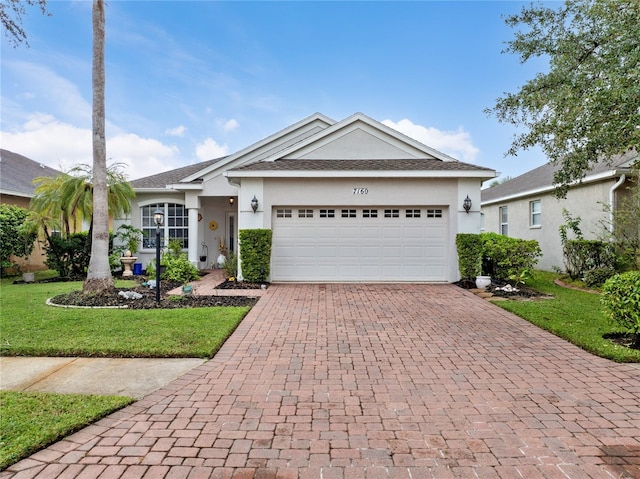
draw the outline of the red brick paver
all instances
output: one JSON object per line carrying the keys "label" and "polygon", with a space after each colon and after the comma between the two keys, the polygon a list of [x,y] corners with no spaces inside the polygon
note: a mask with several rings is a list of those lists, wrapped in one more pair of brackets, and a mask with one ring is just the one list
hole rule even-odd
{"label": "red brick paver", "polygon": [[640,368],[599,359],[452,285],[327,285],[272,285],[214,359],[144,399],[59,442],[0,473],[0,479],[53,478],[111,479],[116,478],[166,479],[227,478],[355,478],[640,478]]}

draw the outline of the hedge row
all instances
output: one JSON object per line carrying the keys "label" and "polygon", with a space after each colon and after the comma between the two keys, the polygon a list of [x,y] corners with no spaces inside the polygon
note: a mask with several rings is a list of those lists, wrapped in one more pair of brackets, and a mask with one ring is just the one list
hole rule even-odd
{"label": "hedge row", "polygon": [[483,233],[481,234],[458,234],[456,238],[456,245],[458,254],[459,268],[462,279],[467,280],[473,280],[479,274],[490,276],[494,279],[503,281],[524,276],[534,268],[542,254],[541,250],[537,241],[512,238],[494,233]]}

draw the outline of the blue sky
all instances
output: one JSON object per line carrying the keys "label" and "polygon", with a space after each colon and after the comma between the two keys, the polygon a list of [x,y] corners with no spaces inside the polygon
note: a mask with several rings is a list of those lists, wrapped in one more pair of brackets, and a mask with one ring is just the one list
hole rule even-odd
{"label": "blue sky", "polygon": [[[516,157],[504,157],[515,130],[482,112],[506,91],[513,92],[548,65],[542,60],[522,66],[516,56],[500,53],[514,32],[504,24],[503,15],[519,11],[529,1],[293,2],[132,1],[108,0],[106,10],[106,75],[107,157],[125,164],[130,180],[234,152],[318,111],[338,121],[359,111],[460,160],[493,168],[512,178],[547,161],[538,150],[523,152]],[[29,9],[23,22],[31,47],[12,48],[3,35],[1,63],[0,146],[63,170],[79,163],[91,164],[91,79],[92,57],[91,1],[49,1],[50,17],[42,16],[36,8]]]}

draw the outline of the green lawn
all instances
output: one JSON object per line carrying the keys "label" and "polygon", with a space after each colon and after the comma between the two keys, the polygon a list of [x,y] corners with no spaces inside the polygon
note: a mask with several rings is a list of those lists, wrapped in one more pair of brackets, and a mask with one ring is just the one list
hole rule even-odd
{"label": "green lawn", "polygon": [[112,396],[98,396],[32,393],[23,393],[3,391],[0,395],[0,451],[0,470],[64,437],[133,402],[132,398]]}
{"label": "green lawn", "polygon": [[69,309],[52,307],[45,304],[46,299],[59,294],[81,289],[81,282],[14,284],[8,279],[3,279],[0,285],[0,355],[45,356],[119,357],[212,357],[250,309],[246,307],[222,307],[179,309],[133,310],[123,309]]}
{"label": "green lawn", "polygon": [[533,280],[527,281],[527,286],[553,295],[554,299],[535,301],[502,301],[495,304],[568,341],[596,355],[620,362],[640,362],[640,350],[630,349],[618,345],[602,337],[609,333],[624,332],[621,328],[607,318],[600,303],[598,294],[576,291],[558,286],[553,283],[558,274],[536,271]]}
{"label": "green lawn", "polygon": [[[81,282],[55,283],[13,284],[13,277],[0,280],[0,355],[45,356],[121,357],[212,357],[250,309],[246,307],[222,307],[161,310],[91,309],[68,309],[52,307],[45,304],[46,299],[59,294],[81,289]],[[1,392],[0,397],[0,470],[67,435],[132,402],[132,398],[120,397],[9,392]],[[37,279],[52,277],[50,272],[38,273]],[[123,282],[120,287],[131,283]]]}

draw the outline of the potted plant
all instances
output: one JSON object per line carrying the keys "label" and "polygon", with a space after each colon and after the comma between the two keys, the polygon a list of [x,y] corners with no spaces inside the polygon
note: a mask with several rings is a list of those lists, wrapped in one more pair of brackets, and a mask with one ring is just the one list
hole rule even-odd
{"label": "potted plant", "polygon": [[124,269],[122,276],[127,277],[133,276],[132,265],[136,262],[137,258],[134,254],[138,251],[139,244],[143,234],[142,230],[136,228],[131,225],[124,224],[119,227],[115,236],[117,238],[122,242],[121,251],[122,256],[120,260],[123,265]]}
{"label": "potted plant", "polygon": [[138,229],[131,225],[124,224],[119,227],[115,236],[123,244],[122,248],[127,248],[122,251],[122,256],[134,256],[137,251],[143,234],[142,230]]}

